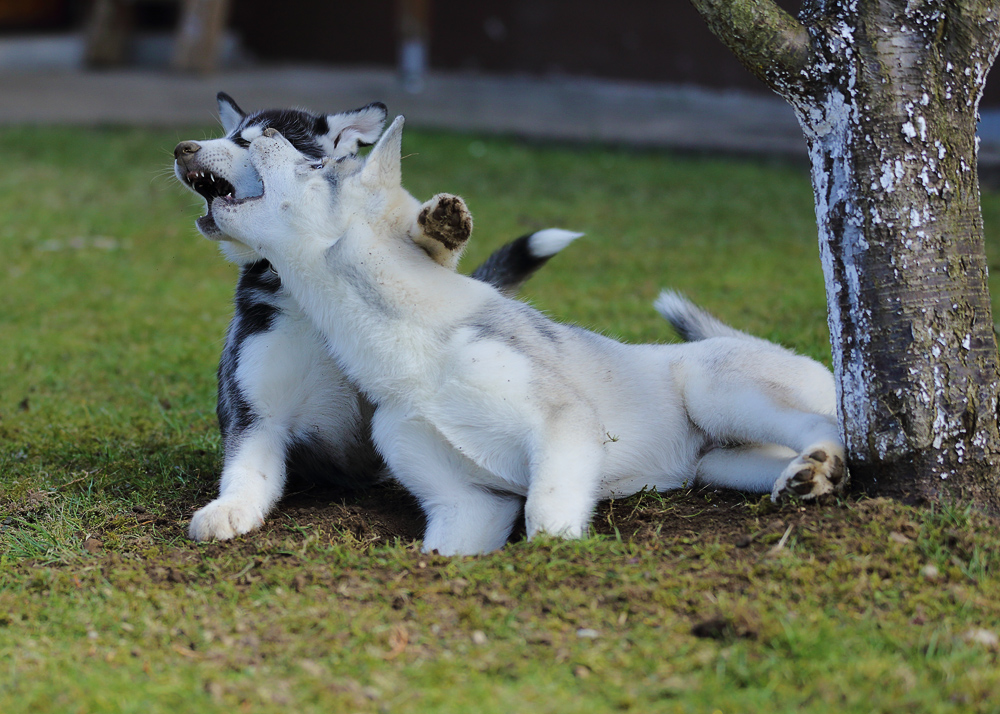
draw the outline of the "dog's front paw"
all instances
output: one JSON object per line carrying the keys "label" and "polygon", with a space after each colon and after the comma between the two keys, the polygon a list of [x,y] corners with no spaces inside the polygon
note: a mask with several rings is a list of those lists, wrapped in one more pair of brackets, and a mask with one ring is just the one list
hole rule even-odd
{"label": "dog's front paw", "polygon": [[213,540],[228,540],[262,526],[265,517],[259,508],[234,499],[219,498],[211,502],[194,514],[189,529],[189,535],[192,539],[200,541]]}
{"label": "dog's front paw", "polygon": [[426,237],[439,241],[447,250],[453,250],[461,246],[470,238],[473,227],[472,216],[462,198],[449,194],[438,194],[423,205],[416,221]]}
{"label": "dog's front paw", "polygon": [[809,501],[828,494],[843,492],[848,480],[842,445],[830,442],[825,442],[811,446],[792,461],[775,483],[771,495],[772,501],[777,502],[786,497]]}
{"label": "dog's front paw", "polygon": [[267,127],[257,136],[251,140],[249,148],[251,163],[266,181],[265,171],[273,171],[279,168],[291,170],[303,160],[303,155],[277,130],[272,127]]}

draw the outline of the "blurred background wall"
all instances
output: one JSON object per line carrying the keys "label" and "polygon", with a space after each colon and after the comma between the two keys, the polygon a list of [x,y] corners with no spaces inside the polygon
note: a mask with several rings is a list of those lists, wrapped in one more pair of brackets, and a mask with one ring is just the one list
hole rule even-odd
{"label": "blurred background wall", "polygon": [[[580,76],[767,92],[710,33],[686,0],[479,0],[366,0],[360,3],[325,0],[117,0],[0,0],[0,64],[38,66],[78,63],[102,66],[117,64],[171,65],[204,71],[244,63],[311,63],[348,66],[389,67],[411,63],[411,71],[436,70],[543,76]],[[218,31],[201,62],[178,62],[178,44],[185,17],[201,14],[201,31],[211,5],[222,15]],[[987,85],[987,103],[1000,104],[1000,86]],[[797,12],[798,0],[777,0],[788,12]]]}
{"label": "blurred background wall", "polygon": [[[556,0],[432,0],[429,15],[429,66],[435,69],[542,75],[558,74],[765,90],[709,31],[686,0],[667,2],[660,0]],[[275,17],[270,0],[236,0],[231,21],[247,46],[258,57],[273,60],[290,59],[351,64],[389,65],[397,61],[397,43],[393,31],[398,2],[379,0],[356,4],[307,0],[296,4],[295,12]]]}
{"label": "blurred background wall", "polygon": [[[62,66],[73,63],[95,67],[116,65],[165,66],[202,72],[245,64],[311,63],[349,67],[400,67],[404,73],[431,70],[496,74],[588,77],[768,92],[709,32],[686,0],[479,0],[366,0],[362,2],[338,2],[334,0],[298,0],[283,3],[272,0],[0,0],[0,68]],[[1000,85],[988,83],[985,104],[1000,105]],[[788,12],[796,13],[800,0],[777,0]]]}

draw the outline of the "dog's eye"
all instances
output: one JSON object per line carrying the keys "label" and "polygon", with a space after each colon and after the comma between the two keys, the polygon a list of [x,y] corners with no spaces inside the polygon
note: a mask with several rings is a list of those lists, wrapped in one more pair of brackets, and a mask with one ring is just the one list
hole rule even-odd
{"label": "dog's eye", "polygon": [[310,168],[317,170],[323,169],[325,164],[324,160],[319,162],[315,162],[310,164]]}

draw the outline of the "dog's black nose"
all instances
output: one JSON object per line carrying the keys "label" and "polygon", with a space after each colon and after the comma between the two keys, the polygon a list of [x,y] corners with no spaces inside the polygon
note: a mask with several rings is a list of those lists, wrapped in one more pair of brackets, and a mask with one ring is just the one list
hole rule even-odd
{"label": "dog's black nose", "polygon": [[185,141],[178,144],[177,145],[174,150],[174,156],[177,160],[195,153],[200,150],[201,145],[194,141]]}

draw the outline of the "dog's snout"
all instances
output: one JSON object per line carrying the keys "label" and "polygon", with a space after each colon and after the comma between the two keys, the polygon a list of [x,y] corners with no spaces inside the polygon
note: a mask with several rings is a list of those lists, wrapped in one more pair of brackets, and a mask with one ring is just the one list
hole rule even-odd
{"label": "dog's snout", "polygon": [[187,157],[199,151],[201,147],[196,141],[185,141],[178,144],[177,145],[174,150],[174,158],[177,160]]}

